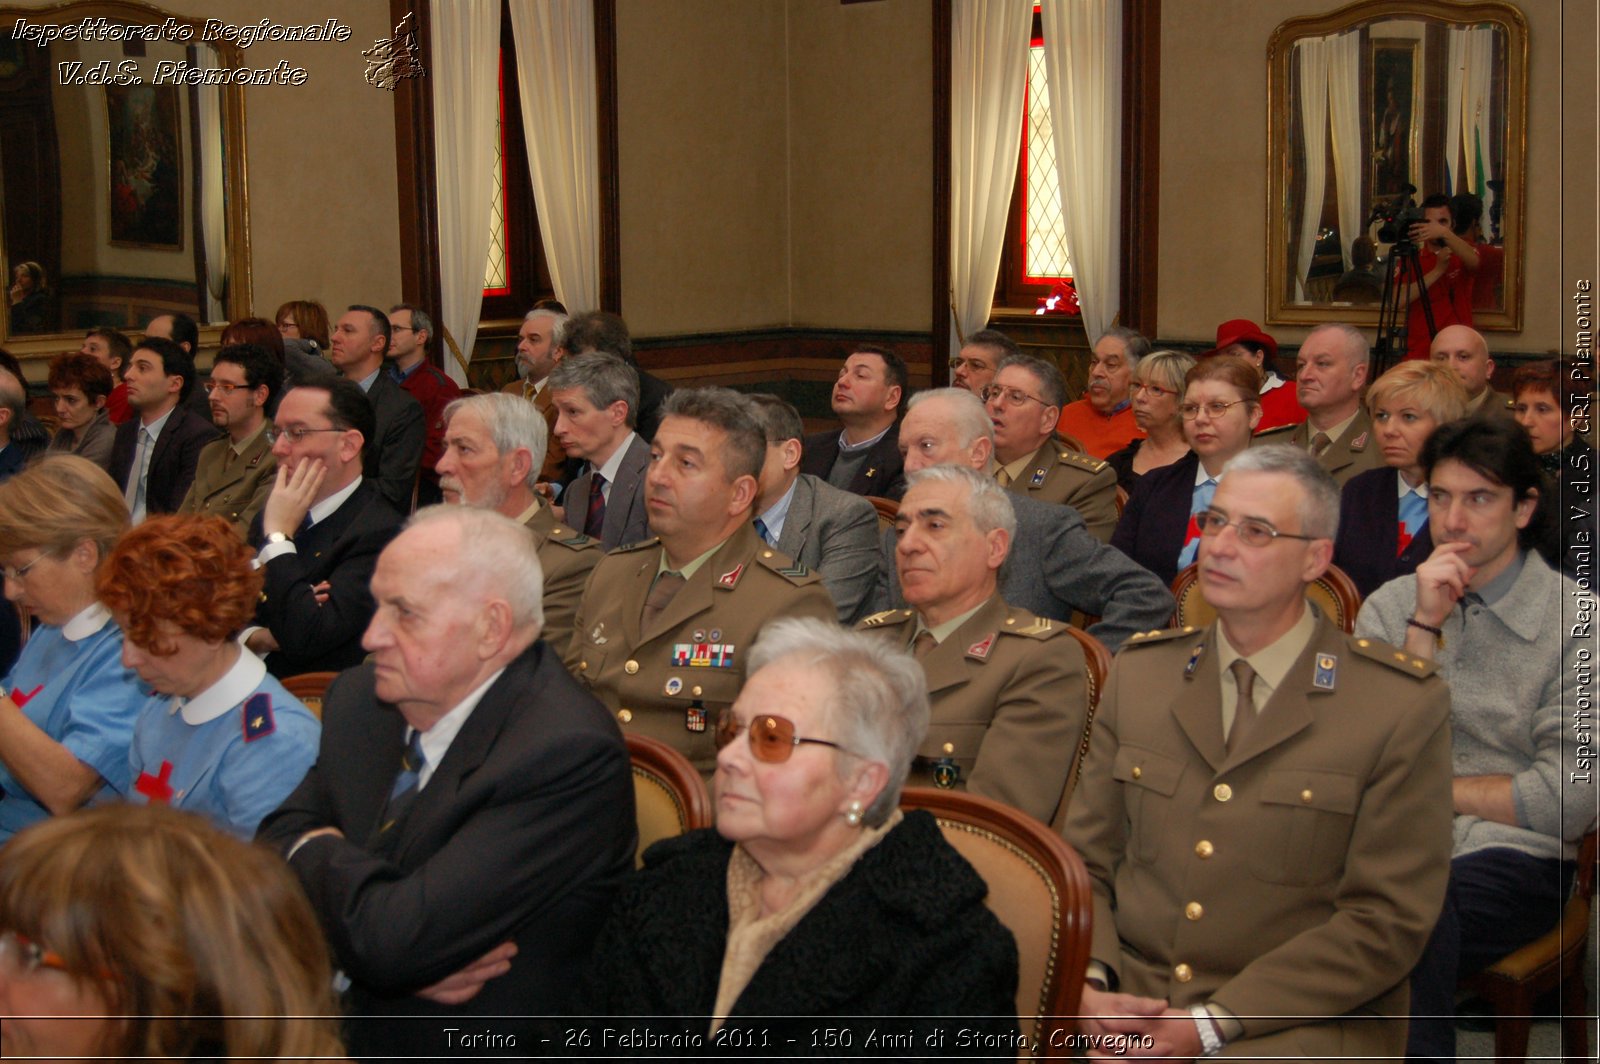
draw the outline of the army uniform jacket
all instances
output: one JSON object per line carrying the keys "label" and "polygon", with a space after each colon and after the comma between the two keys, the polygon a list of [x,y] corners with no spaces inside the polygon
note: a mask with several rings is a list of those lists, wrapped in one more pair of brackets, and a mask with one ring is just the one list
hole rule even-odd
{"label": "army uniform jacket", "polygon": [[535,382],[518,378],[500,388],[500,392],[519,396],[533,403],[545,420],[547,429],[547,448],[545,460],[537,479],[542,482],[558,481],[561,477],[567,456],[564,447],[555,433],[555,428],[558,412],[554,405],[553,394],[548,386],[535,392]]}
{"label": "army uniform jacket", "polygon": [[557,521],[551,509],[542,503],[524,523],[538,541],[538,555],[544,575],[543,602],[545,621],[542,637],[560,654],[564,654],[571,642],[578,605],[590,574],[604,555],[599,542]]}
{"label": "army uniform jacket", "polygon": [[565,661],[570,671],[615,713],[625,733],[633,732],[666,742],[707,773],[715,766],[714,728],[718,711],[732,704],[743,684],[748,653],[766,622],[782,617],[809,616],[837,623],[837,612],[818,575],[765,545],[746,520],[686,582],[649,629],[642,628],[642,611],[664,551],[655,538],[610,553],[595,567],[579,606],[574,637]]}
{"label": "army uniform jacket", "polygon": [[230,521],[242,538],[246,536],[255,517],[261,510],[275,482],[276,462],[267,433],[261,430],[241,454],[234,455],[231,439],[225,438],[211,442],[200,453],[193,482],[178,509],[177,513],[219,516]]}
{"label": "army uniform jacket", "polygon": [[[1320,617],[1310,642],[1266,704],[1238,751],[1226,753],[1215,626],[1147,633],[1130,640],[1118,656],[1100,704],[1080,782],[1067,814],[1065,836],[1084,858],[1096,895],[1091,956],[1116,972],[1122,991],[1169,1000],[1178,1009],[1212,1000],[1241,1019],[1245,1039],[1236,1052],[1277,1056],[1402,1056],[1405,1042],[1409,976],[1441,910],[1449,870],[1452,809],[1448,688],[1431,664],[1377,640],[1357,639]],[[1338,1022],[1347,1015],[1396,1017],[1396,1022]]]}
{"label": "army uniform jacket", "polygon": [[[911,785],[966,789],[1012,806],[1050,824],[1066,793],[1088,717],[1084,654],[1063,623],[1010,607],[997,594],[922,659],[932,707],[929,727],[913,767]],[[857,626],[909,648],[918,631],[916,612],[903,608],[875,614]]]}
{"label": "army uniform jacket", "polygon": [[[1319,462],[1341,487],[1356,475],[1382,465],[1381,449],[1378,445],[1369,413],[1363,405],[1344,433],[1332,442],[1319,458]],[[1294,426],[1288,426],[1257,434],[1252,442],[1256,445],[1289,443],[1302,450],[1309,450],[1310,443],[1316,432],[1308,420]]]}
{"label": "army uniform jacket", "polygon": [[1059,439],[1051,438],[1037,450],[1022,473],[1007,486],[1009,491],[1044,502],[1069,505],[1080,513],[1090,533],[1103,543],[1109,542],[1118,517],[1116,505],[1116,471],[1108,463],[1067,447]]}

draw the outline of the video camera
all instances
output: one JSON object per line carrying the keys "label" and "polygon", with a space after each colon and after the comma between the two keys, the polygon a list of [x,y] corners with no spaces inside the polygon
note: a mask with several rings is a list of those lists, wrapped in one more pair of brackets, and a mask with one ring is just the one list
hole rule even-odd
{"label": "video camera", "polygon": [[1402,191],[1385,200],[1381,200],[1374,205],[1368,219],[1369,226],[1374,222],[1382,222],[1377,232],[1377,241],[1387,244],[1408,244],[1410,227],[1426,220],[1424,210],[1415,206],[1414,196],[1417,191],[1415,185],[1407,184]]}

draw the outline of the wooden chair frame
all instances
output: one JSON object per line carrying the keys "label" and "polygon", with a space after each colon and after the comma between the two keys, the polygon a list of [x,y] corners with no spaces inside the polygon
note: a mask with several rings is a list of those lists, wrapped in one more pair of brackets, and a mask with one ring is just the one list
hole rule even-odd
{"label": "wooden chair frame", "polygon": [[322,708],[327,689],[339,674],[335,671],[321,671],[300,674],[285,678],[281,682],[287,691],[307,706],[320,721],[322,715]]}
{"label": "wooden chair frame", "polygon": [[[1349,576],[1335,565],[1330,564],[1325,572],[1307,588],[1307,596],[1330,620],[1347,632],[1352,632],[1362,601],[1359,591]],[[1178,573],[1170,588],[1176,603],[1172,621],[1173,626],[1203,627],[1215,618],[1214,610],[1205,602],[1198,581],[1198,563],[1193,563]]]}
{"label": "wooden chair frame", "polygon": [[[642,735],[626,734],[625,741],[628,749],[633,775],[651,781],[666,791],[674,803],[683,832],[711,826],[714,822],[709,795],[702,777],[684,756],[663,742]],[[644,848],[641,841],[640,854]]]}

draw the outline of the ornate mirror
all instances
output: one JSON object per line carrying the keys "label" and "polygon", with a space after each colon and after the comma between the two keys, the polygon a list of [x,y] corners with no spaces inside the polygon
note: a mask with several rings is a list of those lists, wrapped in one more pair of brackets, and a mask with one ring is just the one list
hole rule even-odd
{"label": "ornate mirror", "polygon": [[247,314],[251,298],[242,87],[220,83],[243,61],[236,45],[202,42],[203,20],[174,16],[141,3],[105,0],[26,9],[0,7],[0,228],[8,290],[0,315],[0,338],[20,350],[61,346],[27,341],[78,337],[90,327],[140,328],[152,316],[180,311],[213,326]]}
{"label": "ornate mirror", "polygon": [[[1376,323],[1390,247],[1407,220],[1398,212],[1437,193],[1452,197],[1455,230],[1476,250],[1480,263],[1472,276],[1473,322],[1478,328],[1520,330],[1522,301],[1527,30],[1523,14],[1507,2],[1452,3],[1435,0],[1366,0],[1325,15],[1290,19],[1276,28],[1269,46],[1269,159],[1267,321],[1274,323]],[[1476,209],[1477,225],[1462,231]]]}

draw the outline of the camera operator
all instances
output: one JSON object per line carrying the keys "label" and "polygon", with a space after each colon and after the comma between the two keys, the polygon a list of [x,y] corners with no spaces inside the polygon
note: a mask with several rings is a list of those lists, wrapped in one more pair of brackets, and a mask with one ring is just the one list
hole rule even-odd
{"label": "camera operator", "polygon": [[1409,226],[1409,237],[1418,247],[1418,263],[1426,289],[1426,304],[1432,308],[1432,331],[1425,315],[1422,289],[1412,277],[1407,276],[1402,298],[1407,307],[1407,359],[1427,359],[1433,335],[1450,324],[1472,325],[1472,303],[1474,276],[1480,261],[1478,250],[1454,229],[1450,199],[1443,194],[1437,193],[1426,198],[1422,203],[1423,220]]}

